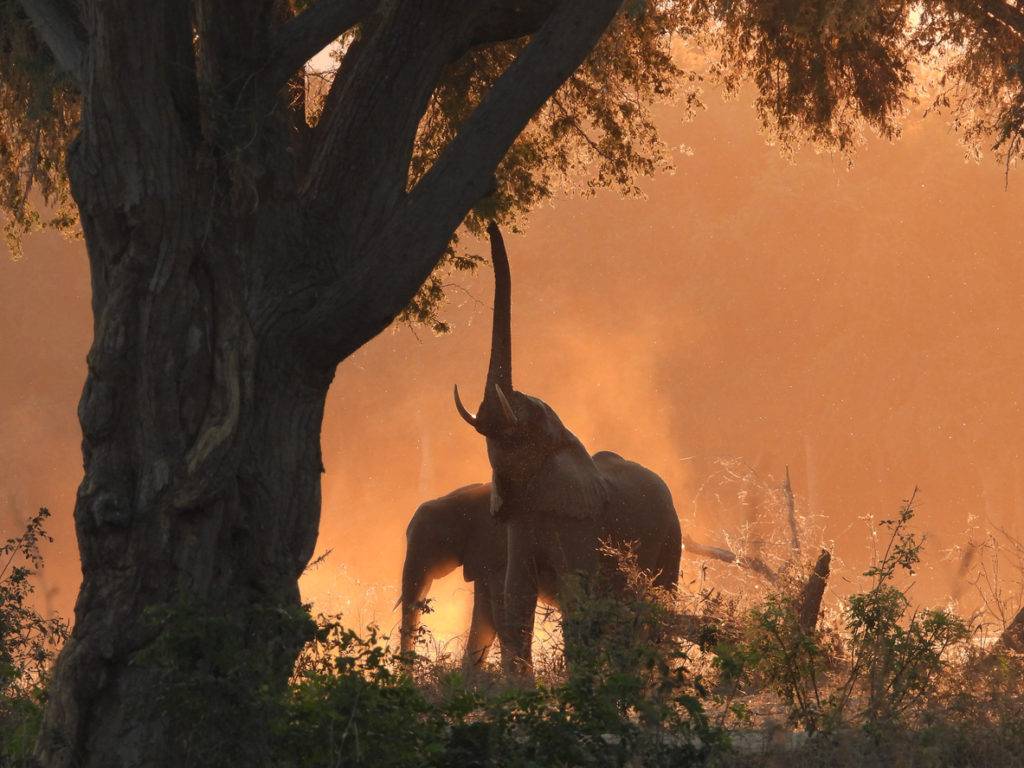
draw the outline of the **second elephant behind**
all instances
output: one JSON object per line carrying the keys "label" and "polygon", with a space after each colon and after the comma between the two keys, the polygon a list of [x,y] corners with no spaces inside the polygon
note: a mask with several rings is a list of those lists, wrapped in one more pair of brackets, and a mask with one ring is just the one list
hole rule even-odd
{"label": "second elephant behind", "polygon": [[[478,668],[483,664],[495,639],[502,611],[507,552],[505,526],[491,515],[491,483],[476,483],[459,488],[441,497],[425,502],[418,507],[406,528],[407,548],[403,567],[401,604],[402,610],[401,649],[404,654],[413,650],[416,632],[419,626],[423,604],[435,579],[443,578],[458,567],[462,567],[464,580],[473,584],[474,594],[471,624],[463,663],[466,668]],[[554,590],[541,585],[540,601],[554,606]]]}

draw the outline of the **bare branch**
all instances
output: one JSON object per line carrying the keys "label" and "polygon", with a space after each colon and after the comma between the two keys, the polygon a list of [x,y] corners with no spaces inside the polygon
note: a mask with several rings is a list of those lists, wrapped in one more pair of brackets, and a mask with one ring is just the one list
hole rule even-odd
{"label": "bare branch", "polygon": [[799,552],[800,547],[798,531],[795,512],[795,500],[790,478],[789,468],[786,464],[786,476],[782,489],[786,503],[788,520],[791,533],[791,548],[794,553]]}
{"label": "bare branch", "polygon": [[309,60],[348,30],[360,22],[378,6],[377,0],[320,0],[280,27],[273,35],[270,45],[271,52],[267,70],[267,82],[270,90],[275,91],[282,86]]}
{"label": "bare branch", "polygon": [[736,554],[729,550],[705,545],[698,543],[687,534],[684,534],[683,539],[685,553],[708,558],[720,560],[729,563],[734,563],[738,559]]}
{"label": "bare branch", "polygon": [[778,574],[760,558],[736,554],[729,550],[700,544],[687,534],[683,535],[684,553],[719,560],[746,568],[760,575],[772,584],[777,584],[779,580]]}
{"label": "bare branch", "polygon": [[68,0],[20,0],[21,4],[43,42],[49,47],[60,67],[70,74],[78,83],[82,82],[86,49],[85,32],[74,8]]}

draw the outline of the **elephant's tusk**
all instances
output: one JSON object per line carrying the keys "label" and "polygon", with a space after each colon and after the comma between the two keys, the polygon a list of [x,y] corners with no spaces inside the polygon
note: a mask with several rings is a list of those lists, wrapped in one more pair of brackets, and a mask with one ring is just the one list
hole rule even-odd
{"label": "elephant's tusk", "polygon": [[495,384],[495,388],[499,401],[507,419],[514,425],[518,424],[518,419],[515,413],[509,403],[499,384]]}
{"label": "elephant's tusk", "polygon": [[461,401],[458,391],[457,384],[454,387],[454,396],[455,404],[459,414],[467,423],[475,428],[478,428],[477,417],[469,413]]}
{"label": "elephant's tusk", "polygon": [[397,609],[402,602],[403,600],[404,594],[397,599],[397,600],[393,607],[393,611]]}

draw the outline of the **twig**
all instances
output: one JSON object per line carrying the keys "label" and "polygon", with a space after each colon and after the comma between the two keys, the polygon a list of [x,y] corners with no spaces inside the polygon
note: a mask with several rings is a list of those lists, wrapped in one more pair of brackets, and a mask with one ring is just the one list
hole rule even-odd
{"label": "twig", "polygon": [[791,533],[791,547],[794,554],[800,552],[800,545],[795,513],[795,501],[790,479],[789,467],[786,464],[786,474],[785,481],[782,488],[786,502],[788,517]]}

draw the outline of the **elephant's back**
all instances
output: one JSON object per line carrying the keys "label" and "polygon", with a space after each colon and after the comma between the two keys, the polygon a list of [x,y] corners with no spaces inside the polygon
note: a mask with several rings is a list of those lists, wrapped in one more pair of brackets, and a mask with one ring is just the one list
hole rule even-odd
{"label": "elephant's back", "polygon": [[476,499],[489,498],[490,492],[490,483],[472,483],[456,489],[435,500],[436,501],[443,501],[461,497]]}
{"label": "elephant's back", "polygon": [[611,501],[606,510],[605,525],[613,537],[621,540],[639,542],[638,559],[642,568],[663,573],[665,584],[674,585],[681,551],[681,528],[668,485],[656,473],[640,464],[623,458],[615,453],[605,451],[595,454],[592,458],[606,479]]}
{"label": "elephant's back", "polygon": [[477,526],[481,517],[490,517],[490,483],[473,483],[456,489],[442,496],[424,502],[419,505],[411,518],[406,531],[407,537],[415,536],[415,531],[424,527],[437,527],[451,531],[451,538],[456,539],[455,531],[467,532]]}
{"label": "elephant's back", "polygon": [[610,451],[600,451],[591,457],[606,481],[612,496],[631,506],[647,506],[662,511],[670,508],[674,517],[674,506],[671,493],[667,485],[657,473],[638,463],[624,458],[618,454]]}

